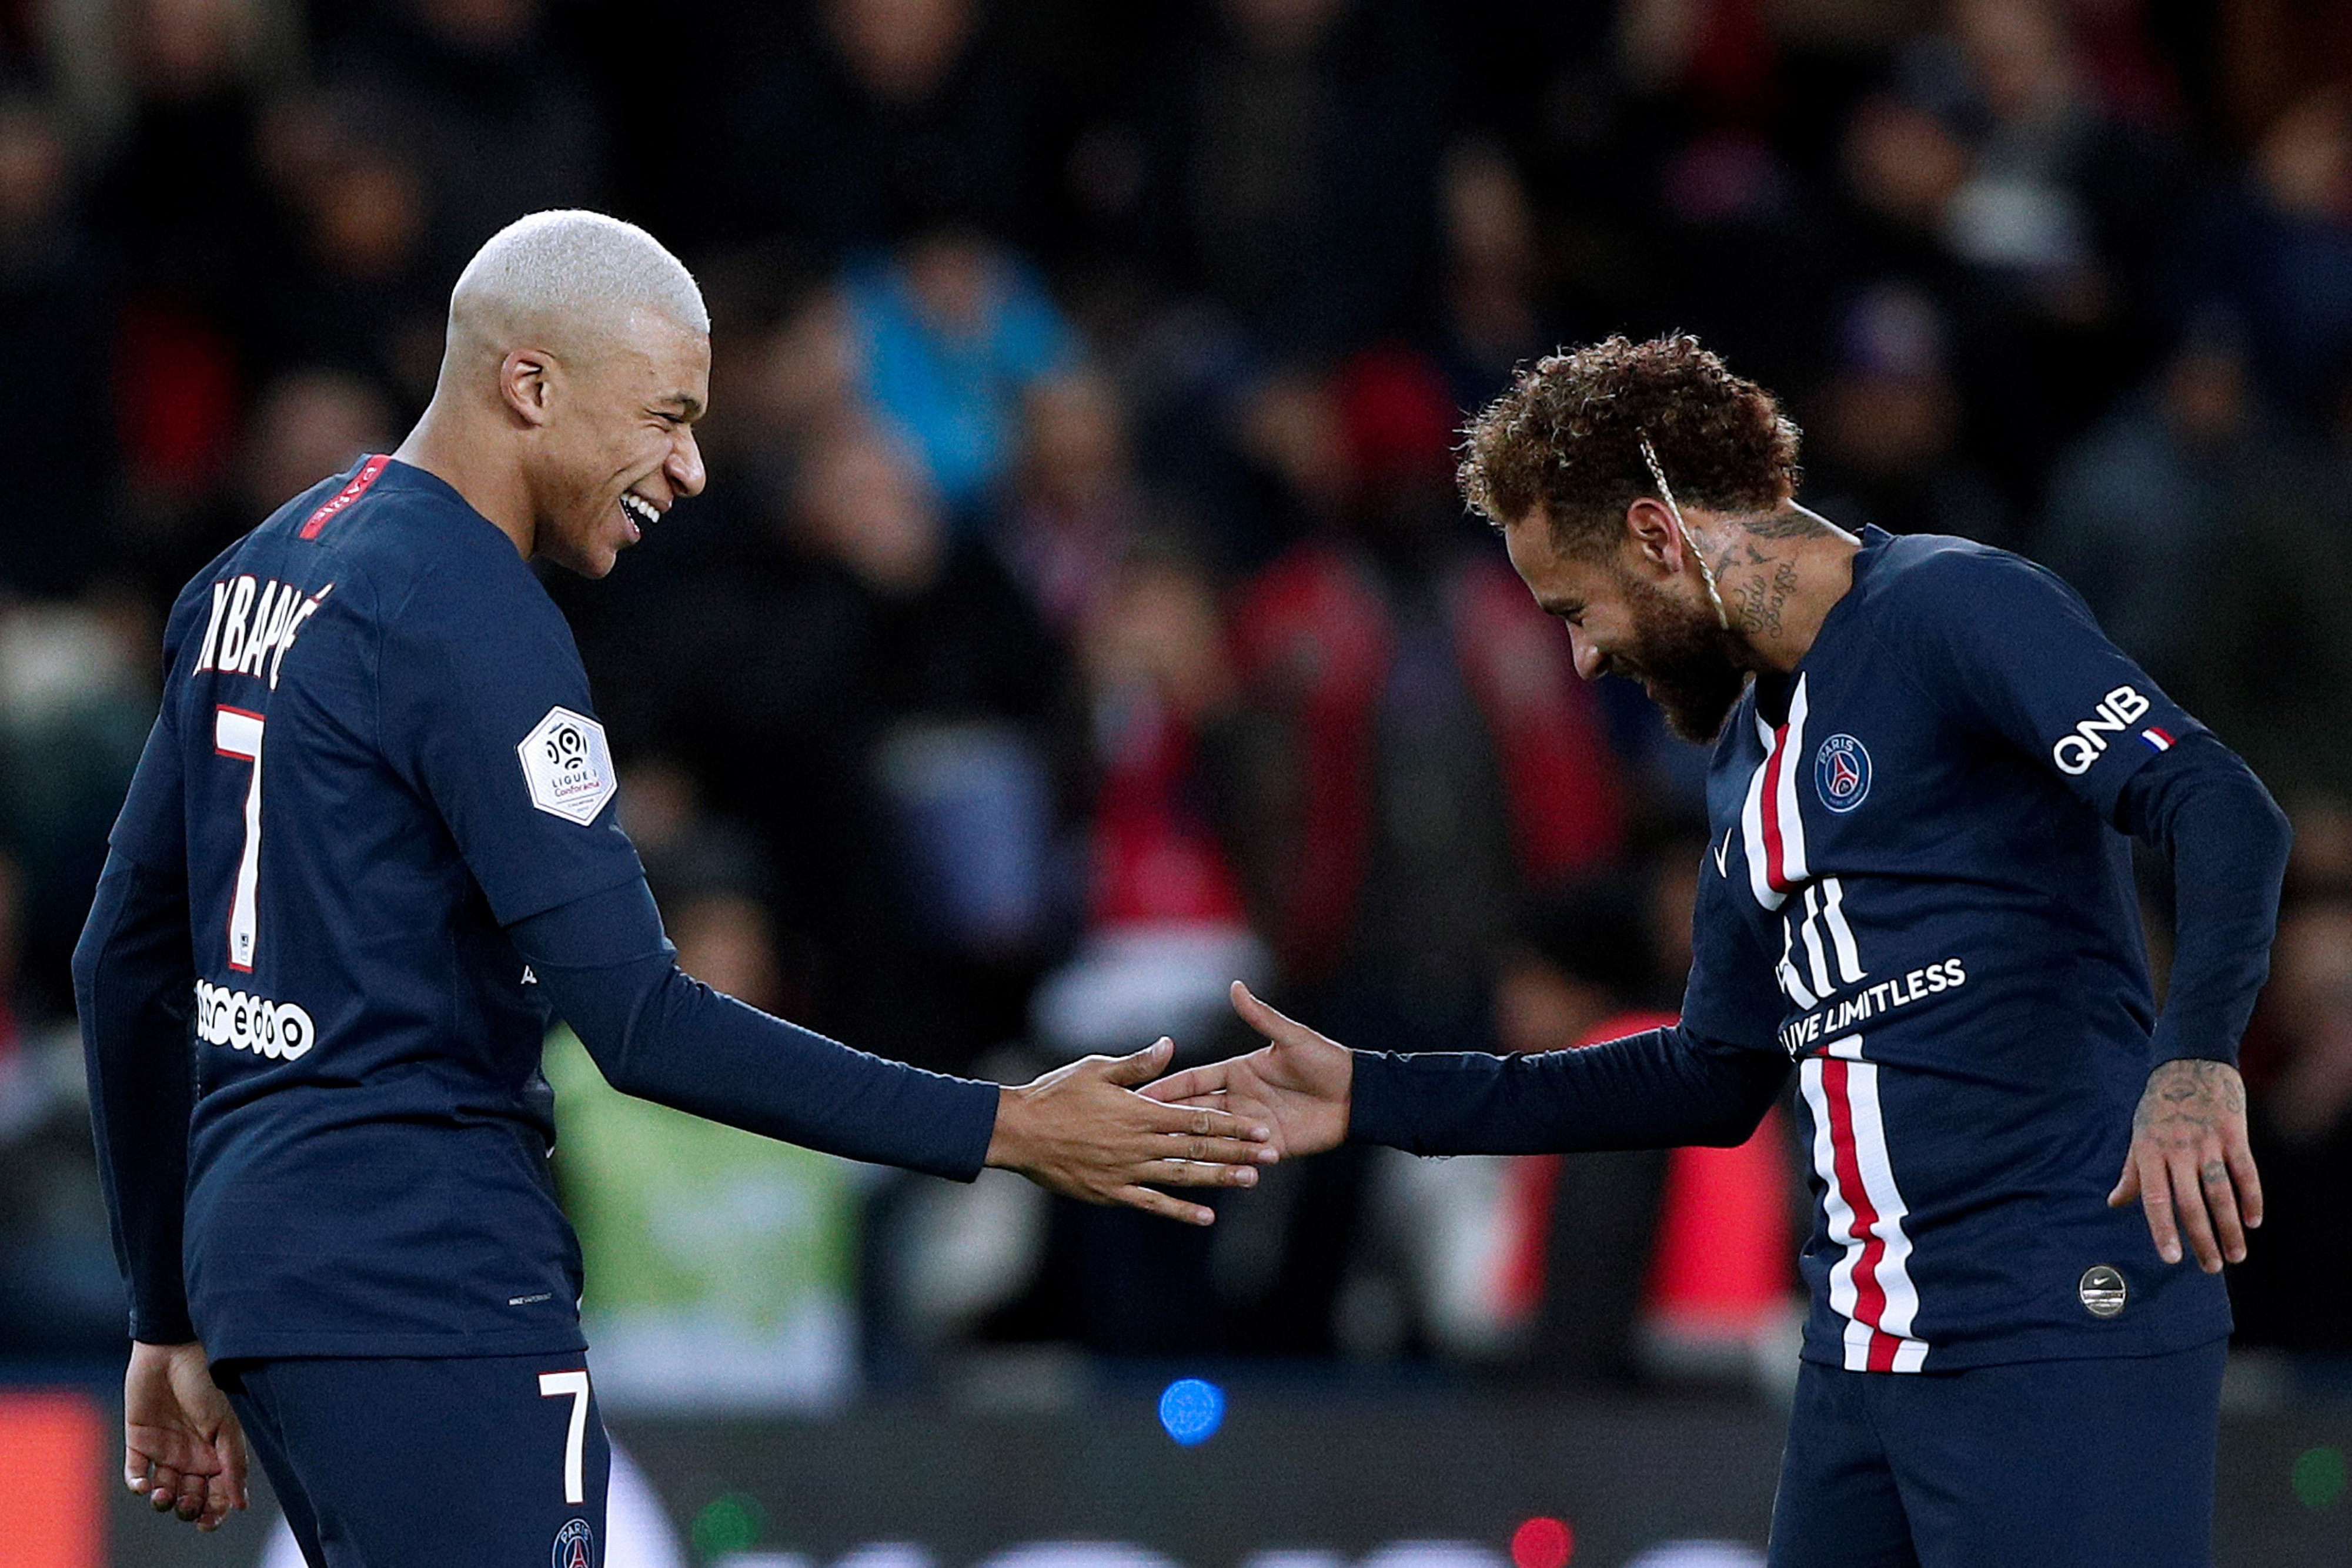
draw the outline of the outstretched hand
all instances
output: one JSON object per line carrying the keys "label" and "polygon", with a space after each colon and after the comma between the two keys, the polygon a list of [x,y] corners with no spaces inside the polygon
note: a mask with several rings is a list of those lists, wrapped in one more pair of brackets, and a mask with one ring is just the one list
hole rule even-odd
{"label": "outstretched hand", "polygon": [[1164,1069],[1172,1055],[1172,1042],[1164,1038],[1147,1049],[1121,1058],[1090,1056],[1045,1074],[1028,1084],[1003,1090],[986,1164],[1016,1171],[1051,1190],[1097,1204],[1124,1204],[1197,1225],[1213,1224],[1215,1213],[1204,1206],[1184,1202],[1146,1185],[1249,1186],[1257,1180],[1257,1166],[1279,1157],[1269,1143],[1270,1127],[1214,1106],[1178,1107],[1135,1092]]}
{"label": "outstretched hand", "polygon": [[2120,1180],[2107,1198],[2117,1208],[2139,1198],[2159,1254],[2169,1264],[2183,1260],[2182,1232],[2200,1268],[2210,1274],[2246,1258],[2245,1230],[2260,1226],[2263,1210],[2261,1186],[2249,1143],[2244,1087],[2237,1070],[2224,1062],[2183,1058],[2163,1063],[2152,1072],[2134,1116],[2133,1137]]}
{"label": "outstretched hand", "polygon": [[1348,1049],[1272,1009],[1237,980],[1231,987],[1232,1004],[1244,1021],[1270,1040],[1267,1046],[1249,1054],[1178,1072],[1146,1088],[1143,1093],[1173,1105],[1219,1109],[1272,1129],[1272,1147],[1283,1157],[1311,1155],[1335,1147],[1347,1137],[1354,1058]]}
{"label": "outstretched hand", "polygon": [[161,1345],[134,1342],[125,1378],[125,1484],[132,1493],[146,1496],[158,1512],[171,1511],[205,1532],[216,1529],[231,1508],[247,1508],[247,1454],[241,1428],[225,1396],[213,1382],[204,1347],[197,1343]]}

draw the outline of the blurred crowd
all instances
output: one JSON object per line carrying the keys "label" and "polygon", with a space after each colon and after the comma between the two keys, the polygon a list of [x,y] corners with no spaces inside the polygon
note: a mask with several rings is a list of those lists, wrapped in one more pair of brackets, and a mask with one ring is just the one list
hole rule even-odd
{"label": "blurred crowd", "polygon": [[[2130,651],[2261,770],[2300,829],[2273,979],[2245,1051],[2271,1212],[2237,1291],[2245,1343],[2352,1358],[2352,14],[2322,0],[0,0],[0,452],[41,491],[0,536],[0,1354],[62,1356],[114,1343],[120,1301],[89,1166],[64,966],[152,703],[161,612],[226,541],[362,452],[390,450],[431,390],[448,285],[480,240],[526,210],[588,204],[643,221],[698,269],[715,317],[709,483],[599,584],[556,577],[625,772],[620,803],[690,972],[870,1051],[1003,1078],[1171,1032],[1188,1060],[1237,1048],[1223,990],[1236,975],[1357,1047],[1543,1051],[1608,1036],[1675,1007],[1686,965],[1704,761],[1615,682],[1589,688],[1451,485],[1453,432],[1524,361],[1568,340],[1687,328],[1780,395],[1805,430],[1806,502],[1846,525],[1968,534],[2060,569]],[[824,1398],[986,1345],[1446,1363],[1602,1384],[1785,1357],[1801,1195],[1784,1117],[1739,1152],[1423,1163],[1358,1149],[1276,1172],[1206,1234],[1047,1200],[1014,1182],[899,1180],[613,1104],[562,1040],[551,1052],[606,1371],[650,1398]],[[2148,868],[2151,944],[2162,967],[2168,880]]]}

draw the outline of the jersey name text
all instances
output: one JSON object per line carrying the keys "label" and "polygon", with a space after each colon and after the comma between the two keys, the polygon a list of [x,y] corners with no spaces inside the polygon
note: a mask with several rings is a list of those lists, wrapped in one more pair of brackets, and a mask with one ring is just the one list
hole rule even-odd
{"label": "jersey name text", "polygon": [[334,585],[329,582],[306,597],[299,587],[273,580],[260,582],[250,573],[214,583],[209,620],[192,674],[209,671],[261,677],[266,664],[268,685],[275,690],[285,656],[304,624],[317,611]]}

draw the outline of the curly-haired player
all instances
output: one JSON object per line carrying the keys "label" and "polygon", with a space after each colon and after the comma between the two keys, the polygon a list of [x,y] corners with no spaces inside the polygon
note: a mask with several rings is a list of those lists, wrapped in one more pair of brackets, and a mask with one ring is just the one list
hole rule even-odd
{"label": "curly-haired player", "polygon": [[[1171,1077],[1151,1093],[1271,1121],[1286,1153],[1313,1153],[1349,1137],[1431,1154],[1591,1150],[1745,1140],[1795,1071],[1812,1167],[1816,1223],[1801,1261],[1813,1297],[1771,1538],[1775,1568],[2185,1567],[2208,1563],[2219,1388],[2231,1314],[2220,1273],[2261,1217],[2234,1052],[2266,967],[2288,833],[2262,784],[2107,640],[2067,585],[2026,559],[1953,538],[1845,533],[1796,504],[1798,433],[1770,397],[1687,337],[1609,341],[1539,361],[1468,428],[1460,479],[1540,604],[1567,625],[1580,674],[1638,679],[1685,736],[1716,740],[1691,976],[1679,1026],[1582,1051],[1528,1057],[1352,1054],[1236,988],[1236,1006],[1273,1043],[1252,1055]],[[2168,1002],[2156,1011],[2129,870],[2128,834],[2169,854],[2179,896]]]}

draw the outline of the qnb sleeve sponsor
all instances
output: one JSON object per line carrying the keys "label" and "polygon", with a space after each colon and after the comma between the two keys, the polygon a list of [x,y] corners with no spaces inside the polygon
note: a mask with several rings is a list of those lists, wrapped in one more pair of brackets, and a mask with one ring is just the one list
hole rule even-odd
{"label": "qnb sleeve sponsor", "polygon": [[2122,787],[2140,766],[2202,727],[2104,633],[2076,591],[2045,569],[2006,552],[1974,548],[1940,550],[1914,568],[1899,601],[1920,667],[1937,701],[1965,727],[1993,732],[2041,763],[2110,824]]}

